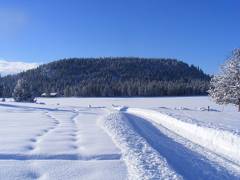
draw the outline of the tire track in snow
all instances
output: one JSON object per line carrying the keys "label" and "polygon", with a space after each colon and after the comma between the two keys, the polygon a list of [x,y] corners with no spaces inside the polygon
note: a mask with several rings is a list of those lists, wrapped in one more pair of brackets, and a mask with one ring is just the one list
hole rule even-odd
{"label": "tire track in snow", "polygon": [[167,132],[162,126],[161,131],[149,121],[140,117],[126,113],[126,117],[128,118],[131,125],[132,125],[136,132],[146,139],[147,142],[164,157],[165,157],[170,166],[178,173],[182,175],[184,179],[217,179],[215,180],[222,179],[239,179],[239,174],[235,174],[232,172],[230,172],[223,167],[217,164],[212,162],[201,154],[192,150],[191,149],[176,141],[175,140],[176,138],[166,136]]}
{"label": "tire track in snow", "polygon": [[240,166],[240,138],[238,135],[228,131],[223,131],[219,129],[211,128],[204,126],[199,125],[195,123],[191,123],[180,120],[182,119],[177,119],[171,116],[157,112],[152,110],[133,108],[128,108],[127,112],[144,118],[163,126],[171,131],[188,140],[203,147],[208,150],[217,154],[222,157],[223,157],[229,161],[233,162],[239,166]]}
{"label": "tire track in snow", "polygon": [[106,117],[100,120],[99,124],[100,123],[105,131],[107,132],[122,152],[124,160],[128,169],[128,175],[130,180],[134,180],[138,179],[147,180],[170,179],[182,179],[182,177],[175,172],[168,164],[165,158],[161,156],[158,152],[147,143],[147,141],[136,132],[134,130],[128,120],[123,113],[119,112],[113,112]]}

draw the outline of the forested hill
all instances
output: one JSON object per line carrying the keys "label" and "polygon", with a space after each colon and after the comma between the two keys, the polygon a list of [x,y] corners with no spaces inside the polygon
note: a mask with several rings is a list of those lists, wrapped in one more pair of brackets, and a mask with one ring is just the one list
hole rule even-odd
{"label": "forested hill", "polygon": [[27,80],[36,96],[39,96],[43,93],[57,92],[61,96],[167,96],[190,95],[205,95],[208,88],[210,77],[198,68],[192,65],[190,66],[183,62],[171,59],[157,59],[135,58],[73,58],[69,59],[65,59],[42,65],[37,68],[15,75],[11,75],[1,78],[0,81],[3,87],[3,96],[7,97],[11,96],[17,80],[22,78]]}

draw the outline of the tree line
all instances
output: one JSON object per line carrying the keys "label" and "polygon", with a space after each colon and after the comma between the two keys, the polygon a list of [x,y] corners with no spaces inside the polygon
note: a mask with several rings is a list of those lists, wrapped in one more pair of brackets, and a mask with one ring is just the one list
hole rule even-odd
{"label": "tree line", "polygon": [[138,58],[119,57],[117,58],[76,58],[64,59],[39,66],[38,68],[30,70],[14,75],[10,75],[0,78],[0,95],[4,97],[11,97],[18,80],[22,79],[28,83],[33,94],[33,96],[41,96],[42,93],[50,94],[52,92],[56,92],[60,96],[66,96],[64,97],[75,96],[91,97],[93,96],[102,97],[125,96],[169,96],[206,95],[208,90],[210,77],[199,68],[174,59],[160,59]]}

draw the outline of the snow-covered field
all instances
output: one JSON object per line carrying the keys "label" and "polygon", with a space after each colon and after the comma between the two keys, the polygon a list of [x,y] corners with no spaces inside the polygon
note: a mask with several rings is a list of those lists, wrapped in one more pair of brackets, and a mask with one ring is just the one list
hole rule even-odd
{"label": "snow-covered field", "polygon": [[[0,179],[73,179],[138,179],[240,179],[240,114],[235,106],[220,106],[210,101],[208,97],[174,97],[170,98],[38,98],[38,104],[24,103],[16,103],[8,99],[0,104]],[[211,111],[206,111],[209,105]]]}

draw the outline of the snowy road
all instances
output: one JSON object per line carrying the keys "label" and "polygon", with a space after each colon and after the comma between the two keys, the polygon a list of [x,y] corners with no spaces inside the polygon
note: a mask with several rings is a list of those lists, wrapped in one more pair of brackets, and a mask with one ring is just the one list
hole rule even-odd
{"label": "snowy road", "polygon": [[[97,105],[92,104],[89,108],[86,104],[77,102],[73,103],[62,101],[62,105],[56,102],[57,98],[50,103],[47,101],[46,105],[36,104],[7,102],[0,105],[0,179],[96,179],[137,179],[149,180],[162,179],[240,179],[239,146],[239,134],[227,129],[217,129],[204,122],[198,124],[193,121],[187,121],[183,118],[177,119],[181,116],[171,116],[149,108],[131,108],[119,106],[112,106],[111,100],[104,101]],[[109,103],[106,107],[103,103]],[[201,113],[198,112],[200,118]]]}
{"label": "snowy road", "polygon": [[185,179],[238,179],[237,175],[233,173],[229,173],[226,169],[218,164],[213,162],[208,159],[203,155],[195,150],[201,148],[191,142],[191,148],[188,148],[190,141],[186,147],[185,145],[186,141],[187,140],[183,139],[179,142],[179,137],[162,126],[154,124],[143,118],[130,114],[126,114],[126,116],[129,120],[129,121],[132,126],[141,136],[145,138],[150,145],[159,152],[159,154],[163,156],[167,161],[170,167],[172,167],[176,173],[180,174]]}
{"label": "snowy road", "polygon": [[[127,112],[119,110],[121,111],[110,114],[104,121],[103,125],[108,133],[123,152],[123,157],[130,173],[129,176],[130,179],[217,179],[239,179],[240,175],[240,166],[230,160],[216,154],[216,153],[209,150],[180,136],[176,133],[155,122],[150,118],[146,118],[139,113],[139,115],[134,111],[128,110]],[[144,112],[144,109],[139,109],[139,111]]]}

